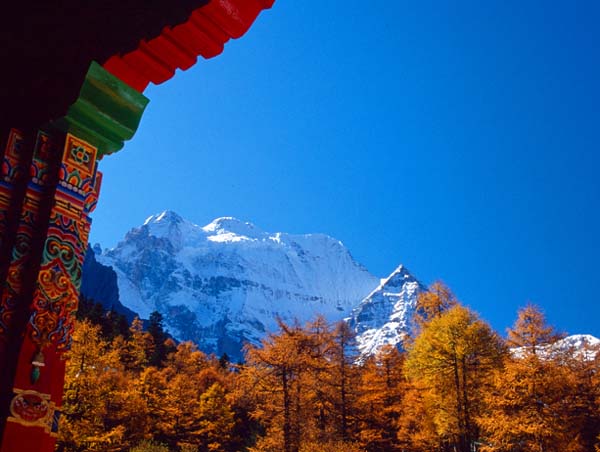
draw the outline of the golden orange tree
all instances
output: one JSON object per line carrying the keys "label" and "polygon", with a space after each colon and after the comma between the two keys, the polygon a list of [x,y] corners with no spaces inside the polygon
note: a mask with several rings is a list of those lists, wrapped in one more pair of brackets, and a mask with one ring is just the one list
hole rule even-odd
{"label": "golden orange tree", "polygon": [[357,403],[359,411],[359,429],[358,440],[363,449],[370,452],[379,452],[400,450],[397,434],[397,422],[401,415],[401,404],[406,388],[406,382],[403,372],[404,355],[394,346],[386,345],[381,348],[376,355],[367,359],[360,369],[360,378],[359,395]]}
{"label": "golden orange tree", "polygon": [[430,442],[437,443],[441,449],[450,446],[461,452],[469,452],[480,435],[477,420],[482,408],[482,398],[486,391],[491,372],[500,365],[505,348],[498,335],[472,311],[456,303],[446,311],[426,322],[410,347],[406,364],[406,369],[413,385],[421,392],[423,404],[430,423],[435,426],[436,438],[431,438]]}
{"label": "golden orange tree", "polygon": [[73,339],[73,345],[68,355],[68,361],[65,376],[65,390],[58,449],[66,451],[118,451],[126,446],[129,434],[134,437],[136,432],[128,432],[127,423],[121,423],[124,406],[115,406],[116,395],[128,388],[117,352],[111,349],[108,342],[100,338],[100,326],[95,326],[86,320],[77,323]]}
{"label": "golden orange tree", "polygon": [[582,418],[574,415],[574,411],[582,402],[583,393],[577,384],[577,376],[573,368],[573,351],[553,346],[560,337],[551,326],[547,325],[543,314],[537,306],[529,305],[519,311],[515,324],[508,332],[508,343],[512,348],[512,353],[505,358],[504,366],[494,374],[492,390],[486,395],[486,411],[482,413],[479,419],[484,431],[483,451],[499,451],[564,452],[589,450],[583,444],[579,422]]}

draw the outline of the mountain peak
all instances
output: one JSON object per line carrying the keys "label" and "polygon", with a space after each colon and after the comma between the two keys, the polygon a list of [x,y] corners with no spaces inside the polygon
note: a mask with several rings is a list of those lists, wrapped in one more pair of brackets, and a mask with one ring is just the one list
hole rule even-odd
{"label": "mountain peak", "polygon": [[184,245],[191,245],[187,242],[195,243],[197,241],[198,231],[201,233],[200,227],[182,217],[176,212],[170,210],[166,210],[158,214],[152,215],[145,220],[142,229],[147,231],[150,236],[167,239],[176,249],[180,249]]}
{"label": "mountain peak", "polygon": [[214,220],[210,223],[202,228],[209,236],[209,240],[214,241],[228,241],[251,240],[256,240],[261,238],[266,234],[252,223],[242,221],[234,217],[221,217]]}
{"label": "mountain peak", "polygon": [[418,294],[426,289],[418,281],[403,265],[399,265],[388,277],[382,280],[378,287],[367,296],[353,311],[349,321],[350,325],[357,334],[358,347],[363,355],[373,355],[384,343],[401,347],[404,337],[412,331],[412,317],[416,304]]}
{"label": "mountain peak", "polygon": [[215,219],[210,223],[202,229],[209,230],[227,229],[231,227],[235,228],[241,225],[249,225],[250,227],[254,227],[254,225],[248,222],[244,222],[234,217],[229,216],[220,217]]}
{"label": "mountain peak", "polygon": [[383,288],[397,287],[401,287],[407,282],[417,281],[414,277],[410,272],[404,265],[400,264],[387,278],[383,279],[380,286],[376,290]]}
{"label": "mountain peak", "polygon": [[177,224],[183,222],[184,220],[180,215],[173,211],[169,210],[166,210],[158,214],[152,215],[145,220],[144,225],[147,225],[153,223],[160,223]]}
{"label": "mountain peak", "polygon": [[399,275],[403,276],[404,275],[410,275],[410,274],[407,268],[402,264],[400,264],[388,277],[387,279],[391,279],[398,276]]}

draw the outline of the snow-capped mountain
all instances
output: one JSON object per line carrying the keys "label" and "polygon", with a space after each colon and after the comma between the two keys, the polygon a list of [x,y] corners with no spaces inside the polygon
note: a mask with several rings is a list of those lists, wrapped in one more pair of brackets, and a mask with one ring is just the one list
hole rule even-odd
{"label": "snow-capped mountain", "polygon": [[[536,350],[537,355],[551,357],[557,354],[565,354],[586,360],[593,360],[600,351],[600,339],[588,334],[576,334],[562,338],[551,344],[539,346]],[[521,357],[525,355],[526,351],[525,347],[516,347],[511,349],[512,354],[517,357]]]}
{"label": "snow-capped mountain", "polygon": [[220,354],[225,352],[237,360],[244,341],[257,343],[267,331],[276,331],[276,317],[288,322],[310,320],[318,313],[333,323],[349,316],[356,306],[380,281],[355,261],[341,242],[323,234],[297,235],[265,232],[253,225],[230,217],[219,218],[202,228],[169,211],[160,214],[149,217],[141,227],[132,229],[114,249],[104,251],[95,258],[102,265],[111,267],[117,275],[120,302],[146,319],[154,309],[162,313],[169,331],[178,339],[195,341],[205,351]]}
{"label": "snow-capped mountain", "polygon": [[382,281],[353,311],[348,321],[357,335],[357,344],[362,355],[372,355],[382,346],[387,344],[401,347],[403,339],[413,330],[412,319],[416,305],[418,294],[427,289],[415,279],[405,267],[401,265],[387,278]]}
{"label": "snow-capped mountain", "polygon": [[587,334],[578,334],[574,335],[568,336],[558,341],[555,345],[556,346],[562,349],[575,349],[580,350],[588,348],[596,348],[600,347],[600,340],[594,336]]}
{"label": "snow-capped mountain", "polygon": [[556,342],[552,347],[553,350],[559,350],[565,352],[572,353],[574,356],[588,360],[593,360],[600,350],[600,339],[588,334],[574,334],[566,337]]}

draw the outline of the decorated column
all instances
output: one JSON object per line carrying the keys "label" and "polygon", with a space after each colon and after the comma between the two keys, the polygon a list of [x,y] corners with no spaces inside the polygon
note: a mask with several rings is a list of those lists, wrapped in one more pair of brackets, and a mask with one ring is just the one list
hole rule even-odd
{"label": "decorated column", "polygon": [[[32,138],[26,138],[22,132],[12,130],[4,157],[3,172],[4,185],[0,186],[3,213],[2,218],[2,269],[3,283],[0,287],[0,359],[3,364],[3,371],[0,375],[0,395],[3,426],[8,414],[8,405],[12,396],[12,384],[16,368],[16,362],[33,294],[33,290],[41,255],[41,251],[47,228],[48,217],[57,182],[60,157],[60,146],[50,134],[40,131]],[[29,154],[25,148],[30,140],[35,142],[32,160],[19,154]]]}
{"label": "decorated column", "polygon": [[[1,437],[0,452],[32,451],[53,452],[58,428],[65,370],[64,353],[70,349],[74,317],[77,308],[83,263],[91,225],[90,214],[96,206],[102,175],[97,169],[99,158],[121,148],[124,140],[133,136],[148,99],[93,62],[82,86],[79,97],[64,117],[54,122],[30,140],[24,132],[12,130],[5,152],[0,189],[0,245],[3,252],[2,269],[4,282],[0,289],[0,359],[3,365],[0,381]],[[26,149],[29,142],[34,143],[30,152]]]}
{"label": "decorated column", "polygon": [[82,267],[90,225],[89,214],[96,203],[100,179],[96,161],[97,149],[67,133],[59,173],[59,178],[49,216],[47,234],[43,245],[39,270],[33,286],[34,290],[18,358],[9,408],[9,414],[4,430],[2,450],[27,450],[52,451],[54,446],[53,436],[57,433],[65,365],[62,353],[70,347],[74,315],[77,307]]}
{"label": "decorated column", "polygon": [[10,262],[10,253],[17,226],[25,191],[29,180],[28,174],[32,156],[33,145],[30,140],[26,140],[24,133],[16,129],[11,129],[8,138],[5,148],[1,148],[0,167],[0,282],[5,280]]}

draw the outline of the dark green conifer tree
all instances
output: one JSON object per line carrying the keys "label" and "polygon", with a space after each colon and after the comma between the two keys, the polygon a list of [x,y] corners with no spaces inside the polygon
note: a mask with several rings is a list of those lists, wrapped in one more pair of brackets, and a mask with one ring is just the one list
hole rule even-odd
{"label": "dark green conifer tree", "polygon": [[149,364],[157,367],[161,367],[167,356],[168,350],[165,341],[169,338],[164,330],[163,322],[164,318],[158,311],[153,311],[150,315],[147,331],[152,337],[154,344],[154,349],[149,360]]}

